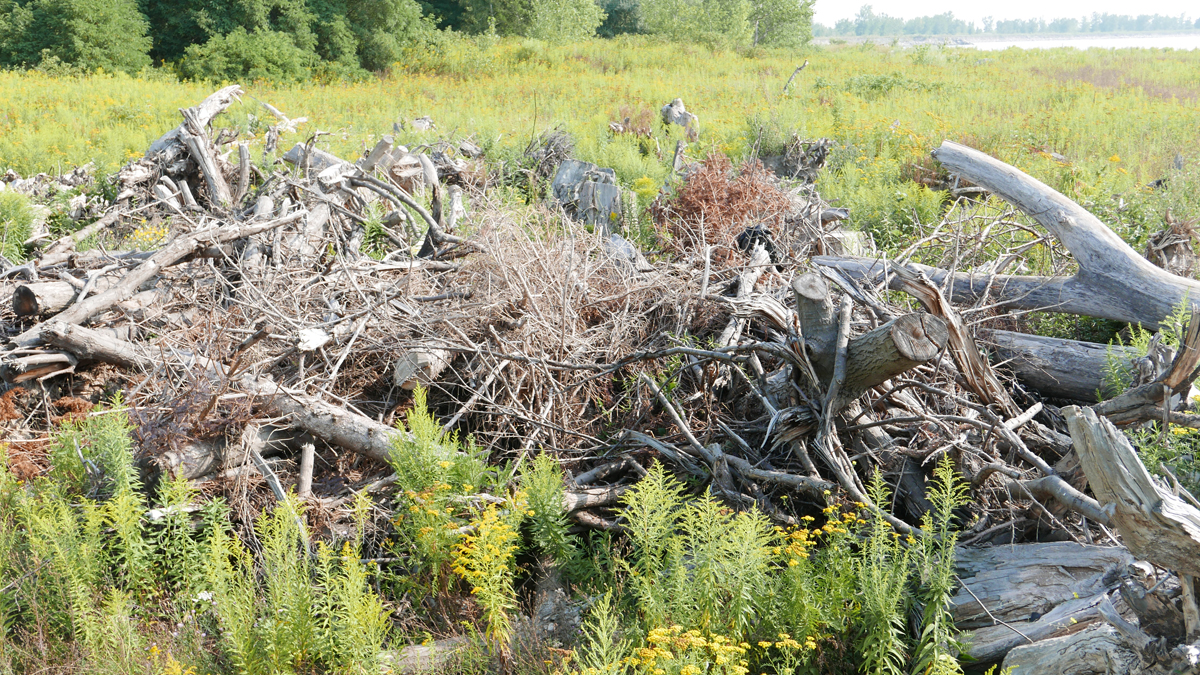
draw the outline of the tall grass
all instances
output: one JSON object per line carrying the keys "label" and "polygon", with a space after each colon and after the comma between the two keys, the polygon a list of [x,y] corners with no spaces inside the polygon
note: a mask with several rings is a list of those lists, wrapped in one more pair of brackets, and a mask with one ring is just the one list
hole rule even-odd
{"label": "tall grass", "polygon": [[[576,138],[578,157],[612,167],[626,186],[645,178],[662,184],[679,132],[653,123],[655,137],[649,141],[608,133],[608,121],[647,110],[655,120],[662,104],[679,96],[700,116],[702,132],[696,158],[715,148],[736,158],[775,148],[794,133],[802,137],[828,136],[840,142],[819,185],[824,195],[850,207],[856,223],[885,233],[935,216],[940,198],[908,181],[915,165],[930,166],[927,153],[944,139],[960,141],[996,155],[1092,207],[1116,226],[1136,230],[1171,205],[1181,219],[1200,216],[1200,198],[1188,197],[1195,182],[1171,167],[1176,153],[1191,157],[1200,143],[1200,53],[1194,51],[1070,49],[988,52],[939,47],[921,52],[882,46],[810,48],[804,53],[764,50],[735,53],[631,37],[552,47],[535,41],[450,38],[397,64],[389,76],[364,82],[281,85],[246,83],[247,94],[223,122],[241,128],[244,138],[261,139],[272,118],[255,100],[268,101],[290,116],[310,119],[283,146],[319,130],[331,133],[319,142],[338,154],[353,158],[404,121],[430,114],[439,126],[436,132],[399,131],[396,141],[417,146],[441,134],[473,135],[493,159],[512,158],[538,131],[558,126]],[[0,164],[24,173],[54,170],[94,160],[103,171],[112,171],[178,122],[178,108],[199,102],[215,85],[176,82],[155,73],[141,79],[109,74],[59,78],[36,72],[0,72]],[[1140,185],[1174,173],[1181,174],[1173,195],[1145,194]],[[781,84],[804,57],[812,62],[785,96]]]}

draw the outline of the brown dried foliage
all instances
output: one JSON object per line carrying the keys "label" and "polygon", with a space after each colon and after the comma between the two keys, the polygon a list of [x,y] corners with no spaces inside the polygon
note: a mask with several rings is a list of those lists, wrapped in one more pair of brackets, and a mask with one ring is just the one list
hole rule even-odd
{"label": "brown dried foliage", "polygon": [[756,224],[779,225],[788,212],[791,203],[788,197],[777,185],[772,174],[757,160],[747,161],[735,172],[731,161],[722,153],[713,150],[704,162],[689,173],[683,185],[668,199],[659,198],[649,209],[659,227],[672,239],[674,247],[680,250],[695,249],[702,245],[713,245],[732,248],[736,238],[745,228]]}

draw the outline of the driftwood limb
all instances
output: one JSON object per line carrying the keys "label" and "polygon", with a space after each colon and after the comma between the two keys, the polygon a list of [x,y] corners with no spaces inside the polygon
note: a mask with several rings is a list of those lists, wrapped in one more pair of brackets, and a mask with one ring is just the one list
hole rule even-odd
{"label": "driftwood limb", "polygon": [[[1185,297],[1200,298],[1200,281],[1178,277],[1150,263],[1092,214],[1050,187],[1011,166],[965,146],[946,141],[933,154],[948,170],[1002,197],[1037,221],[1072,253],[1080,270],[1070,278],[957,273],[915,264],[906,265],[910,270],[924,273],[938,286],[950,285],[952,301],[967,303],[987,298],[1017,309],[1047,310],[1141,324],[1155,329]],[[881,261],[825,256],[813,259],[816,264],[835,267],[855,277],[877,277],[885,271]]]}
{"label": "driftwood limb", "polygon": [[1046,397],[1092,403],[1105,385],[1104,379],[1106,368],[1112,367],[1132,378],[1133,373],[1132,362],[1143,355],[1133,348],[1116,345],[1106,345],[999,330],[981,329],[977,331],[977,338],[991,351],[994,361],[1010,371],[1027,387]]}

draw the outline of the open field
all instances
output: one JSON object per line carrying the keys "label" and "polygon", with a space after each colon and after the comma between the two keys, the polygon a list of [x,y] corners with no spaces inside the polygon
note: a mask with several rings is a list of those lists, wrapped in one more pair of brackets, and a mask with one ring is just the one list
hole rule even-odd
{"label": "open field", "polygon": [[[253,99],[268,101],[290,116],[309,118],[282,147],[323,130],[318,145],[344,156],[356,156],[399,121],[430,114],[438,125],[437,134],[472,135],[495,158],[520,152],[534,133],[557,125],[576,137],[578,157],[615,168],[621,182],[631,185],[644,176],[658,184],[666,174],[673,144],[656,120],[659,106],[677,96],[701,117],[701,144],[691,154],[715,147],[735,157],[781,145],[793,132],[803,138],[831,137],[840,143],[819,183],[822,195],[852,209],[854,223],[885,233],[913,218],[934,219],[941,199],[909,184],[910,164],[928,164],[927,153],[944,139],[962,141],[1018,166],[1114,221],[1149,227],[1168,205],[1179,217],[1196,216],[1180,195],[1145,195],[1139,186],[1170,174],[1175,154],[1193,158],[1200,148],[1200,52],[1149,50],[1058,50],[988,53],[931,47],[899,49],[882,46],[827,47],[796,54],[762,51],[747,55],[628,39],[554,48],[536,42],[459,40],[443,42],[439,53],[415,55],[387,78],[365,82],[291,86],[247,85],[249,95],[228,115],[250,135],[264,133],[266,112]],[[177,110],[202,98],[212,87],[165,78],[133,79],[120,75],[55,78],[43,73],[0,73],[0,165],[25,174],[95,161],[103,171],[115,170],[173,124]],[[657,138],[653,143],[608,134],[608,121],[644,112]],[[812,62],[783,96],[783,82],[806,57]],[[402,131],[397,141],[419,145],[431,136]]]}

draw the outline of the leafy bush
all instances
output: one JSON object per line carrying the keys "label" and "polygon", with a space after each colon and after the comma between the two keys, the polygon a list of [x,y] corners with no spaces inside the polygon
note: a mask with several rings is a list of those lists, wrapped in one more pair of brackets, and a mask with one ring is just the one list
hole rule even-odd
{"label": "leafy bush", "polygon": [[579,539],[568,533],[568,525],[564,506],[563,473],[557,462],[549,455],[543,453],[534,458],[530,469],[521,477],[529,512],[528,524],[533,543],[545,555],[549,556],[558,565],[565,568],[574,562],[579,553]]}
{"label": "leafy bush", "polygon": [[455,434],[442,438],[440,425],[428,410],[426,390],[418,387],[414,392],[413,406],[407,414],[408,437],[394,443],[390,460],[397,476],[397,484],[402,490],[395,519],[398,537],[397,552],[415,556],[415,571],[427,575],[429,583],[426,588],[436,589],[445,579],[459,535],[458,528],[467,526],[471,514],[465,501],[483,487],[487,477],[487,468],[478,450],[469,442],[464,449]]}
{"label": "leafy bush", "polygon": [[179,66],[180,74],[191,79],[218,81],[250,80],[255,81],[302,81],[308,77],[315,60],[313,55],[297,46],[287,34],[268,30],[261,30],[250,33],[240,26],[227,34],[214,36],[206,44],[189,46]]}

